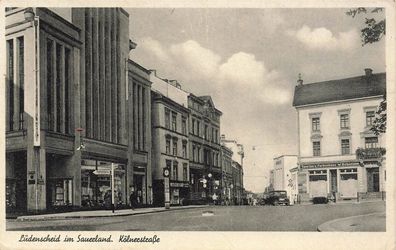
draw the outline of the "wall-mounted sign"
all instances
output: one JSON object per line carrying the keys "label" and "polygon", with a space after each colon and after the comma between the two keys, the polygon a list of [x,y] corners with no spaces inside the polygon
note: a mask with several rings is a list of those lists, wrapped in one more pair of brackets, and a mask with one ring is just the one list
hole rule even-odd
{"label": "wall-mounted sign", "polygon": [[320,163],[310,163],[304,164],[306,163],[301,164],[301,168],[304,169],[322,168],[340,167],[344,167],[360,165],[359,164],[357,161],[352,161],[350,162],[338,162]]}

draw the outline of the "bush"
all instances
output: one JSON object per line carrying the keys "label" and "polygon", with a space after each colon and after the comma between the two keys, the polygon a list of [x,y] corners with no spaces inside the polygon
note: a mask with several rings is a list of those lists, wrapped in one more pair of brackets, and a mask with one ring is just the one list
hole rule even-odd
{"label": "bush", "polygon": [[313,201],[313,204],[327,204],[328,202],[328,198],[326,197],[314,197],[312,201]]}

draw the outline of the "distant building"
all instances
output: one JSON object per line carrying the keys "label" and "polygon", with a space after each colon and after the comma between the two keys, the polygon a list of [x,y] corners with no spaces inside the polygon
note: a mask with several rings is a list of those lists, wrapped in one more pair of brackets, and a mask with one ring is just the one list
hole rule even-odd
{"label": "distant building", "polygon": [[293,105],[297,112],[299,155],[299,169],[298,178],[299,196],[303,201],[318,196],[333,197],[344,199],[357,198],[358,194],[378,193],[385,190],[386,175],[385,156],[385,135],[375,135],[370,129],[376,116],[376,111],[386,92],[386,73],[373,74],[371,69],[365,69],[365,75],[350,78],[307,84],[303,84],[302,79],[295,88]]}
{"label": "distant building", "polygon": [[216,108],[210,96],[203,96],[199,97],[192,94],[188,95],[188,107],[190,111],[189,124],[190,128],[189,133],[190,157],[190,172],[191,184],[190,199],[192,203],[201,203],[211,199],[211,197],[215,192],[218,197],[221,193],[221,189],[220,185],[222,178],[222,174],[220,154],[221,147],[220,144],[220,119],[222,112]]}
{"label": "distant building", "polygon": [[287,191],[287,195],[291,201],[292,184],[292,176],[290,171],[291,169],[296,167],[297,165],[297,156],[295,155],[283,155],[273,159],[274,161],[274,167],[273,176],[274,174],[273,186],[274,190],[283,190]]}
{"label": "distant building", "polygon": [[234,202],[232,202],[236,205],[243,205],[243,200],[245,197],[243,180],[244,172],[242,167],[238,162],[234,161],[232,163],[233,179]]}
{"label": "distant building", "polygon": [[232,201],[233,203],[234,197],[234,187],[233,176],[232,157],[233,153],[232,150],[223,145],[221,146],[222,174],[222,183],[221,181],[222,192],[221,197],[222,201],[228,203],[226,204],[231,204]]}

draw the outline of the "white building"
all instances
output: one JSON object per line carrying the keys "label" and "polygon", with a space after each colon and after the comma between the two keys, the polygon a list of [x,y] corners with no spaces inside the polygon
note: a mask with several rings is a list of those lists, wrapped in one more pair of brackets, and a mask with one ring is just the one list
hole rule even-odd
{"label": "white building", "polygon": [[[366,69],[366,75],[344,79],[308,84],[304,84],[299,79],[299,84],[295,89],[293,105],[297,111],[299,154],[298,192],[301,199],[305,200],[320,196],[350,199],[368,193],[385,191],[385,183],[386,177],[384,149],[385,145],[385,135],[376,136],[370,129],[375,118],[376,111],[386,91],[386,73],[372,74],[372,69]],[[358,160],[356,151],[361,152]]]}
{"label": "white building", "polygon": [[297,156],[295,155],[283,155],[272,159],[274,160],[273,183],[273,189],[276,190],[283,190],[287,191],[287,195],[291,202],[293,202],[292,195],[292,187],[293,185],[292,180],[293,182],[292,176],[290,171],[291,169],[296,167],[297,165]]}

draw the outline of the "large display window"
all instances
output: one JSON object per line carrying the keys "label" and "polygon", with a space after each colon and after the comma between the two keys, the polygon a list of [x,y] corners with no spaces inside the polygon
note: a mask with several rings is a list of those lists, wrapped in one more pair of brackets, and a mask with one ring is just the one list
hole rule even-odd
{"label": "large display window", "polygon": [[49,178],[47,184],[49,194],[48,199],[49,197],[49,204],[54,207],[63,206],[69,206],[73,205],[73,182],[72,178]]}

